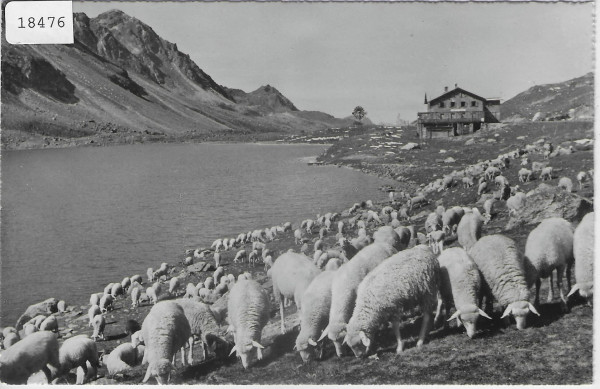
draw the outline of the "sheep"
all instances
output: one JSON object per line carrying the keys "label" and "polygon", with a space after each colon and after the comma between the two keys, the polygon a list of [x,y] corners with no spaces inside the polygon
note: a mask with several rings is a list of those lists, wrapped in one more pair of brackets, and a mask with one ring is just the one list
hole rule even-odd
{"label": "sheep", "polygon": [[250,280],[243,280],[237,282],[230,292],[227,304],[228,314],[230,326],[228,331],[234,334],[235,345],[231,352],[236,352],[241,359],[245,370],[253,360],[255,349],[258,360],[262,359],[262,349],[265,347],[260,344],[262,328],[268,323],[270,310],[269,297],[260,285],[256,281]]}
{"label": "sheep", "polygon": [[442,229],[442,219],[441,215],[436,212],[431,212],[428,216],[425,222],[425,232],[428,233]]}
{"label": "sheep", "polygon": [[439,264],[435,256],[428,247],[420,245],[411,249],[402,251],[384,261],[368,274],[360,284],[358,288],[354,311],[347,325],[347,333],[344,340],[352,350],[356,357],[365,356],[373,349],[372,345],[375,334],[381,324],[390,321],[398,343],[396,350],[398,355],[404,350],[404,344],[400,335],[400,315],[402,311],[419,307],[423,313],[422,323],[417,347],[421,348],[428,332],[431,318],[431,312],[437,303]]}
{"label": "sheep", "polygon": [[216,251],[213,256],[213,258],[215,262],[215,267],[219,267],[221,262],[221,253],[218,251]]}
{"label": "sheep", "polygon": [[243,263],[244,260],[247,256],[246,250],[242,249],[243,250],[239,250],[236,254],[233,261],[234,263],[241,262]]}
{"label": "sheep", "polygon": [[58,302],[57,307],[59,313],[64,313],[66,310],[66,302],[63,300],[62,300]]}
{"label": "sheep", "polygon": [[177,296],[177,290],[179,289],[180,285],[179,279],[178,277],[174,277],[170,279],[169,285],[169,289],[168,291],[170,295],[174,295]]}
{"label": "sheep", "polygon": [[296,229],[294,232],[295,244],[299,244],[302,243],[303,239],[303,234],[301,229]]}
{"label": "sheep", "polygon": [[124,290],[121,284],[119,283],[114,283],[111,289],[110,294],[112,297],[116,299],[116,297],[124,294]]}
{"label": "sheep", "polygon": [[444,240],[446,236],[445,232],[443,231],[432,231],[427,234],[427,238],[429,242],[429,245],[435,254],[438,254],[443,251]]}
{"label": "sheep", "polygon": [[30,335],[7,348],[0,356],[0,381],[9,385],[20,384],[26,384],[29,377],[37,371],[42,370],[46,376],[48,382],[51,382],[51,372],[47,365],[58,370],[60,368],[58,339],[54,333],[47,331],[41,331]]}
{"label": "sheep", "polygon": [[91,294],[89,303],[91,304],[89,305],[99,305],[100,299],[101,296],[99,294],[95,293],[93,294]]}
{"label": "sheep", "polygon": [[477,193],[478,195],[479,196],[487,191],[487,185],[488,187],[487,181],[485,181],[479,184]]}
{"label": "sheep", "polygon": [[114,299],[112,295],[104,295],[100,300],[100,305],[101,311],[104,313],[108,311],[110,309],[112,309],[112,306]]}
{"label": "sheep", "polygon": [[[502,307],[506,307],[501,318],[507,318],[511,313],[515,318],[518,329],[524,329],[526,325],[526,316],[530,311],[539,316],[539,314],[535,308],[529,301],[529,291],[526,280],[523,257],[513,240],[503,235],[490,235],[481,238],[467,251],[478,267],[490,292]],[[488,306],[491,302],[488,296]]]}
{"label": "sheep", "polygon": [[280,305],[281,323],[281,331],[285,334],[284,317],[284,309],[283,298],[293,299],[297,307],[300,311],[302,304],[301,302],[303,292],[313,279],[320,271],[312,262],[309,257],[301,254],[287,252],[277,258],[271,270],[271,276],[275,301],[279,301]]}
{"label": "sheep", "polygon": [[23,337],[25,337],[32,334],[33,333],[38,331],[38,328],[32,323],[26,323],[23,327],[22,331],[23,335]]}
{"label": "sheep", "polygon": [[[38,315],[29,321],[31,322],[29,323],[33,323],[38,330],[39,330],[41,323],[48,317],[44,315]],[[11,328],[13,327],[9,327],[7,328]]]}
{"label": "sheep", "polygon": [[130,277],[124,277],[124,278],[121,282],[122,289],[125,290],[131,285],[131,281]]}
{"label": "sheep", "polygon": [[548,302],[553,301],[552,271],[556,268],[557,276],[557,286],[559,290],[560,298],[566,308],[566,299],[563,293],[562,286],[562,279],[565,269],[567,270],[567,280],[570,288],[570,280],[571,268],[574,260],[573,255],[573,228],[569,222],[561,218],[549,218],[544,220],[534,229],[530,233],[527,239],[525,250],[525,267],[528,286],[531,287],[535,282],[536,288],[536,295],[534,305],[539,307],[539,291],[542,278],[550,277],[549,286]]}
{"label": "sheep", "polygon": [[576,177],[579,184],[579,188],[580,190],[583,189],[583,183],[588,181],[590,176],[584,171],[580,171],[577,175]]}
{"label": "sheep", "polygon": [[461,207],[454,207],[449,209],[444,212],[441,219],[442,221],[442,230],[449,236],[458,225],[461,219],[465,212]]}
{"label": "sheep", "polygon": [[159,385],[167,382],[175,362],[175,355],[177,350],[181,349],[181,353],[182,365],[186,364],[185,356],[183,348],[190,338],[191,332],[190,326],[182,308],[178,303],[171,301],[162,301],[153,306],[143,322],[141,332],[141,338],[143,339],[145,346],[144,362],[148,362],[148,367],[144,378],[142,382],[146,383],[153,375],[156,379]]}
{"label": "sheep", "polygon": [[264,257],[263,263],[264,261],[264,267],[265,271],[266,271],[271,268],[272,268],[274,264],[273,259],[271,255],[270,255],[265,258]]}
{"label": "sheep", "polygon": [[[208,357],[209,353],[213,353],[215,348],[215,338],[220,338],[222,335],[217,321],[214,314],[209,305],[204,303],[186,299],[180,299],[175,301],[181,306],[190,326],[191,336],[195,336],[201,337],[204,360]],[[192,355],[193,355],[191,347],[188,360],[189,364],[193,363]],[[193,343],[193,338],[189,338],[190,348]]]}
{"label": "sheep", "polygon": [[[337,355],[342,357],[342,341],[344,336],[346,324],[351,317],[356,297],[356,291],[359,285],[366,275],[382,262],[399,251],[392,244],[376,242],[364,248],[356,254],[354,258],[349,262],[340,267],[336,272],[332,284],[332,301],[330,310],[329,323],[321,336],[320,341],[326,336],[333,341],[335,346]],[[397,241],[399,238],[394,231]]]}
{"label": "sheep", "polygon": [[291,231],[292,229],[292,223],[290,222],[285,222],[282,226],[283,228],[283,232]]}
{"label": "sheep", "polygon": [[105,339],[104,335],[104,331],[106,323],[106,321],[103,315],[102,314],[98,314],[92,319],[93,333],[91,337],[91,338],[95,340],[98,338]]}
{"label": "sheep", "polygon": [[491,319],[478,305],[481,297],[480,293],[482,281],[479,271],[476,265],[463,248],[453,247],[442,252],[438,259],[440,267],[440,283],[439,287],[440,295],[434,324],[442,317],[441,312],[443,305],[446,310],[446,316],[453,305],[456,309],[455,313],[446,320],[450,321],[456,319],[459,325],[464,325],[468,338],[472,338],[476,332],[476,322],[478,317],[481,316]]}
{"label": "sheep", "polygon": [[143,282],[142,277],[138,274],[137,274],[130,277],[131,284],[137,282],[141,284]]}
{"label": "sheep", "polygon": [[517,211],[525,206],[526,202],[526,197],[525,193],[521,192],[517,192],[506,201],[506,205],[509,211],[509,216],[516,215]]}
{"label": "sheep", "polygon": [[[59,350],[59,357],[60,369],[56,372],[56,376],[60,377],[65,375],[71,370],[79,367],[83,368],[84,376],[88,374],[88,361],[92,368],[93,378],[95,378],[96,368],[100,366],[95,342],[91,339],[84,335],[79,335],[65,340]],[[79,382],[78,383],[83,384],[83,382]]]}
{"label": "sheep", "polygon": [[494,180],[495,184],[497,187],[504,186],[508,186],[509,184],[509,182],[507,178],[501,175],[497,176],[496,176]]}
{"label": "sheep", "polygon": [[501,172],[499,168],[498,167],[490,166],[485,170],[485,174],[486,178],[490,181],[492,180],[497,176],[501,174]]}
{"label": "sheep", "polygon": [[474,181],[473,177],[469,176],[467,176],[462,178],[462,181],[464,188],[468,188],[473,186],[474,185]]}
{"label": "sheep", "polygon": [[109,283],[109,284],[105,286],[103,293],[105,295],[107,295],[111,293],[112,288],[114,284],[115,283]]}
{"label": "sheep", "polygon": [[313,347],[317,346],[316,341],[327,325],[331,303],[331,289],[334,273],[333,271],[324,271],[315,277],[309,285],[303,295],[302,299],[305,308],[300,312],[300,331],[296,339],[296,347],[303,361],[307,362],[314,357],[314,352]]}
{"label": "sheep", "polygon": [[3,345],[3,346],[6,350],[21,340],[21,338],[18,333],[14,332],[11,332],[4,336]]}
{"label": "sheep", "polygon": [[41,331],[47,331],[58,332],[58,321],[56,317],[52,315],[50,315],[40,324],[39,329]]}
{"label": "sheep", "polygon": [[215,285],[214,279],[210,276],[206,278],[204,282],[204,287],[209,290],[214,289]]}
{"label": "sheep", "polygon": [[563,189],[570,193],[572,192],[573,184],[571,179],[567,177],[561,177],[559,180],[557,187],[558,185],[558,187]]}
{"label": "sheep", "polygon": [[218,250],[222,245],[222,239],[216,239],[211,245],[211,249],[213,249]]}
{"label": "sheep", "polygon": [[528,182],[530,181],[533,173],[531,170],[525,168],[521,168],[518,172],[519,181],[523,183]]}
{"label": "sheep", "polygon": [[189,256],[184,259],[183,264],[185,266],[189,266],[193,265],[194,261],[194,258],[190,256]]}
{"label": "sheep", "polygon": [[551,180],[552,178],[553,168],[549,166],[542,168],[540,175],[540,177],[544,182],[546,179]]}
{"label": "sheep", "polygon": [[102,361],[106,368],[109,377],[113,377],[118,374],[122,374],[131,370],[142,362],[144,351],[144,346],[140,345],[135,347],[130,343],[124,343],[119,345],[107,355],[102,357]]}
{"label": "sheep", "polygon": [[483,222],[486,223],[492,218],[493,212],[494,202],[495,204],[496,199],[492,198],[488,198],[490,199],[486,199],[483,206],[485,219],[487,219]]}
{"label": "sheep", "polygon": [[198,288],[192,283],[188,283],[186,286],[186,291],[183,297],[184,298],[192,298],[198,296]]}
{"label": "sheep", "polygon": [[324,271],[334,271],[338,269],[343,265],[344,261],[340,258],[331,258],[327,263],[325,266]]}
{"label": "sheep", "polygon": [[131,296],[132,306],[132,308],[136,308],[139,304],[141,296],[141,292],[140,288],[136,287],[132,290]]}
{"label": "sheep", "polygon": [[101,314],[101,310],[99,306],[95,305],[93,305],[89,308],[88,313],[89,323],[89,327],[92,327],[94,319],[95,316]]}
{"label": "sheep", "polygon": [[156,304],[158,301],[158,295],[154,286],[153,286],[146,288],[146,294],[152,304]]}
{"label": "sheep", "polygon": [[578,291],[581,297],[586,298],[590,304],[593,300],[594,249],[594,211],[585,215],[580,223],[575,230],[573,245],[573,251],[575,259],[575,277],[576,283],[571,289],[568,295],[569,296]]}
{"label": "sheep", "polygon": [[469,251],[474,244],[478,241],[481,236],[481,231],[483,223],[483,219],[477,208],[474,208],[473,212],[465,214],[461,219],[458,225],[457,230],[458,243],[466,250]]}

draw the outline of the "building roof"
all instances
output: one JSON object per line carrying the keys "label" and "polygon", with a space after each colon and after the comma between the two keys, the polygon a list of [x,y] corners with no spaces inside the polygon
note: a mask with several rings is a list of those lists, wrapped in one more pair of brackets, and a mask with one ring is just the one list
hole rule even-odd
{"label": "building roof", "polygon": [[457,87],[433,99],[429,100],[429,104],[434,104],[439,101],[447,98],[454,94],[461,93],[468,95],[476,99],[483,101],[487,101],[487,99],[465,90],[459,87]]}

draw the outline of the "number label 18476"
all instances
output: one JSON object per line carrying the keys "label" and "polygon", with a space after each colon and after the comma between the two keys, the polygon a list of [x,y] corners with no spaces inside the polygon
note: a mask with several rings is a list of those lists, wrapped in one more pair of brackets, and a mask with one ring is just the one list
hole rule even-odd
{"label": "number label 18476", "polygon": [[8,42],[12,44],[68,44],[74,42],[73,35],[73,22],[72,1],[14,1],[7,4],[5,11],[6,31],[6,37]]}

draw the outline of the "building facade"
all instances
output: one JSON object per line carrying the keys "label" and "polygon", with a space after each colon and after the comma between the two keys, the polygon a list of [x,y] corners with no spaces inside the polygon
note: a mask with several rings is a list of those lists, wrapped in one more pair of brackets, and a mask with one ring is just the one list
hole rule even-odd
{"label": "building facade", "polygon": [[427,112],[418,112],[417,128],[421,137],[448,136],[457,136],[475,132],[487,123],[496,123],[500,122],[500,99],[487,99],[465,90],[455,85],[455,89],[448,91],[447,86],[443,94],[429,101],[425,97],[425,102],[428,106]]}

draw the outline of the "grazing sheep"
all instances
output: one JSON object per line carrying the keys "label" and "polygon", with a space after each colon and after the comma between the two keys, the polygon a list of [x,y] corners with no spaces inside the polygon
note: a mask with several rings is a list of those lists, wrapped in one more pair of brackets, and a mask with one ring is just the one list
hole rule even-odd
{"label": "grazing sheep", "polygon": [[343,265],[344,261],[340,258],[331,258],[327,263],[325,266],[324,271],[334,271],[338,269]]}
{"label": "grazing sheep", "polygon": [[441,230],[442,228],[442,220],[441,215],[436,212],[431,212],[428,216],[425,222],[425,231],[427,234],[433,231]]}
{"label": "grazing sheep", "polygon": [[211,245],[211,249],[213,249],[218,250],[222,245],[222,239],[216,239]]}
{"label": "grazing sheep", "polygon": [[[515,317],[518,329],[524,329],[526,325],[526,317],[530,311],[537,315],[540,315],[535,308],[529,301],[529,291],[526,280],[523,257],[513,240],[503,235],[491,235],[480,238],[467,252],[477,265],[490,292],[502,307],[506,307],[502,316],[504,318],[511,314]],[[487,298],[488,306],[492,302]]]}
{"label": "grazing sheep", "polygon": [[162,287],[160,283],[160,282],[156,281],[152,286],[155,291],[157,296],[160,295],[161,291],[162,291]]}
{"label": "grazing sheep", "polygon": [[158,294],[157,294],[155,286],[154,285],[152,286],[147,288],[146,290],[146,294],[152,304],[156,304],[158,301]]}
{"label": "grazing sheep", "polygon": [[130,343],[124,343],[119,345],[106,356],[103,356],[102,361],[105,366],[109,377],[113,377],[118,374],[122,374],[130,371],[137,365],[141,364],[144,353],[144,346],[140,345],[135,347]]}
{"label": "grazing sheep", "polygon": [[474,244],[478,241],[481,236],[482,225],[484,221],[477,208],[473,208],[473,212],[465,214],[461,219],[458,225],[457,230],[458,243],[466,250],[469,251]]}
{"label": "grazing sheep", "polygon": [[441,219],[442,221],[442,230],[448,235],[450,235],[458,225],[465,212],[461,207],[454,207],[449,209],[444,212]]}
{"label": "grazing sheep", "polygon": [[121,284],[119,283],[115,283],[111,289],[110,294],[112,297],[116,299],[116,297],[124,294],[124,290]]}
{"label": "grazing sheep", "polygon": [[284,298],[292,299],[293,298],[297,308],[301,310],[302,303],[301,302],[303,293],[312,280],[320,271],[313,263],[310,258],[300,254],[287,252],[277,258],[274,265],[271,269],[271,276],[275,301],[279,301],[280,305],[281,323],[281,331],[285,334],[284,317]]}
{"label": "grazing sheep", "polygon": [[407,203],[409,209],[412,210],[413,207],[418,204],[419,206],[420,207],[428,203],[428,202],[424,196],[423,195],[420,195],[413,197],[408,200]]}
{"label": "grazing sheep", "polygon": [[429,243],[429,246],[435,254],[440,254],[443,250],[444,241],[446,236],[446,235],[444,231],[432,231],[427,234],[427,238]]}
{"label": "grazing sheep", "polygon": [[438,322],[441,317],[442,306],[446,308],[446,317],[453,305],[456,309],[455,313],[447,319],[448,321],[456,319],[459,326],[462,324],[465,328],[469,338],[472,338],[476,332],[476,321],[480,315],[490,319],[490,317],[482,310],[478,306],[481,296],[481,277],[478,269],[476,265],[463,248],[453,247],[442,252],[438,259],[440,267],[440,287],[439,285],[440,297],[434,322]]}
{"label": "grazing sheep", "polygon": [[509,186],[509,182],[507,178],[501,175],[494,177],[495,186],[496,185],[497,187],[504,186]]}
{"label": "grazing sheep", "polygon": [[7,349],[9,348],[21,340],[19,334],[15,332],[11,332],[4,336],[4,339],[2,343],[4,348]]}
{"label": "grazing sheep", "polygon": [[485,171],[485,175],[487,179],[487,180],[492,181],[496,176],[501,175],[501,172],[499,168],[494,166],[489,166]]}
{"label": "grazing sheep", "polygon": [[408,250],[401,251],[384,261],[368,274],[360,284],[358,288],[354,311],[347,326],[347,333],[344,340],[353,351],[356,357],[366,356],[373,347],[373,340],[380,325],[390,320],[398,343],[396,351],[399,355],[404,350],[404,344],[400,335],[400,315],[403,311],[419,307],[423,313],[422,323],[417,347],[421,348],[428,332],[431,318],[431,312],[436,305],[437,301],[439,270],[439,264],[435,256],[428,247],[420,245]]}
{"label": "grazing sheep", "polygon": [[[201,338],[204,359],[214,352],[216,344],[214,338],[221,338],[222,334],[219,328],[220,327],[213,312],[208,304],[187,299],[180,299],[176,301],[182,308],[190,326],[191,336],[195,335]],[[191,346],[188,361],[190,365],[194,362],[192,358],[193,352]],[[193,344],[193,338],[189,338],[190,345]]]}
{"label": "grazing sheep", "polygon": [[136,308],[139,305],[141,296],[141,292],[140,288],[136,287],[132,290],[131,296],[132,306],[132,308]]}
{"label": "grazing sheep", "polygon": [[518,171],[519,181],[523,183],[528,182],[530,181],[533,173],[531,170],[524,168],[522,168]]}
{"label": "grazing sheep", "polygon": [[580,171],[577,175],[576,177],[579,184],[579,189],[581,190],[583,187],[583,183],[588,181],[590,176],[584,171]]}
{"label": "grazing sheep", "polygon": [[170,279],[169,285],[169,289],[168,291],[170,295],[174,295],[177,296],[177,290],[179,289],[180,285],[179,279],[178,277],[174,277]]}
{"label": "grazing sheep", "polygon": [[113,283],[109,283],[109,284],[105,286],[103,293],[105,295],[107,295],[111,293],[113,285],[115,284]]}
{"label": "grazing sheep", "polygon": [[95,340],[100,337],[103,341],[105,339],[104,334],[104,330],[106,325],[106,321],[103,315],[102,314],[98,314],[92,319],[93,333],[91,337],[91,338]]}
{"label": "grazing sheep", "polygon": [[573,184],[571,179],[567,177],[561,177],[559,180],[557,187],[558,185],[558,187],[563,189],[570,193],[572,192]]}
{"label": "grazing sheep", "polygon": [[100,308],[103,313],[107,312],[110,308],[112,311],[112,306],[114,299],[112,295],[104,295],[100,300]]}
{"label": "grazing sheep", "polygon": [[488,185],[487,181],[485,181],[479,184],[477,193],[479,196],[484,193],[488,191],[487,190]]}
{"label": "grazing sheep", "polygon": [[300,314],[300,331],[296,340],[296,347],[303,361],[306,362],[314,357],[314,347],[317,347],[317,340],[328,324],[329,314],[331,303],[331,289],[334,273],[333,271],[324,271],[315,277],[306,289],[303,295],[304,308]]}
{"label": "grazing sheep", "polygon": [[550,277],[549,286],[548,302],[552,301],[554,297],[552,282],[552,274],[554,269],[556,269],[557,277],[556,281],[559,291],[560,297],[565,307],[567,302],[562,290],[562,279],[565,269],[567,270],[567,280],[570,290],[570,279],[571,269],[574,260],[573,255],[573,229],[570,223],[564,219],[560,218],[549,218],[544,220],[534,229],[530,233],[527,239],[525,250],[525,267],[528,286],[531,287],[535,282],[536,288],[536,295],[534,305],[539,307],[539,291],[541,283],[541,279]]}
{"label": "grazing sheep", "polygon": [[57,307],[59,313],[64,313],[66,310],[66,302],[63,300],[62,300],[58,302]]}
{"label": "grazing sheep", "polygon": [[58,321],[56,317],[52,315],[50,315],[40,324],[39,329],[41,331],[47,331],[58,332]]}
{"label": "grazing sheep", "polygon": [[136,282],[140,283],[140,285],[143,281],[141,276],[137,274],[130,277],[130,280],[132,284]]}
{"label": "grazing sheep", "polygon": [[124,278],[121,283],[122,289],[125,290],[131,285],[131,281],[130,277],[124,277]]}
{"label": "grazing sheep", "polygon": [[493,215],[493,208],[496,201],[496,199],[492,198],[488,198],[490,199],[486,199],[483,206],[484,210],[484,215],[486,219],[486,223],[489,219],[490,221]]}
{"label": "grazing sheep", "polygon": [[32,334],[33,333],[38,331],[38,328],[32,323],[26,323],[23,327],[22,331],[23,337],[25,337]]}
{"label": "grazing sheep", "polygon": [[468,188],[473,186],[474,185],[474,181],[473,177],[469,176],[467,176],[462,178],[462,181],[464,188]]}
{"label": "grazing sheep", "polygon": [[56,369],[60,369],[58,340],[54,333],[47,331],[41,331],[30,335],[7,348],[0,356],[0,381],[9,385],[22,384],[26,384],[29,377],[37,371],[42,370],[46,376],[48,382],[51,382],[51,372],[47,366],[48,365]]}
{"label": "grazing sheep", "polygon": [[[38,330],[39,330],[41,323],[48,317],[44,315],[39,315],[31,319],[29,323],[33,323]],[[14,328],[12,327],[7,327],[10,328]]]}
{"label": "grazing sheep", "polygon": [[303,234],[301,229],[296,229],[294,232],[295,244],[301,244],[303,241]]}
{"label": "grazing sheep", "polygon": [[569,292],[569,296],[578,291],[581,296],[587,299],[590,304],[593,302],[593,286],[594,264],[594,240],[595,236],[594,229],[594,211],[585,215],[580,223],[575,230],[573,245],[573,251],[575,259],[575,277],[576,283]]}
{"label": "grazing sheep", "polygon": [[185,267],[186,266],[190,266],[193,265],[194,261],[194,258],[190,256],[185,258],[183,263]]}
{"label": "grazing sheep", "polygon": [[90,305],[99,305],[101,295],[96,293],[90,296]]}
{"label": "grazing sheep", "polygon": [[214,254],[213,258],[215,262],[215,267],[219,267],[221,262],[221,253],[218,251],[217,250]]}
{"label": "grazing sheep", "polygon": [[144,320],[142,325],[141,336],[145,345],[144,361],[148,363],[148,367],[144,378],[142,382],[146,383],[153,375],[159,384],[167,383],[170,372],[174,365],[176,352],[181,349],[181,353],[182,365],[186,364],[185,356],[183,347],[189,340],[191,333],[190,326],[181,306],[175,302],[171,301],[163,301],[154,305]]}
{"label": "grazing sheep", "polygon": [[268,255],[263,261],[265,266],[264,267],[265,271],[266,271],[270,268],[272,268],[274,264],[273,259],[271,255]]}
{"label": "grazing sheep", "polygon": [[512,216],[516,215],[517,211],[525,206],[526,202],[526,197],[525,193],[521,192],[517,192],[506,201],[506,205],[509,211],[509,216]]}
{"label": "grazing sheep", "polygon": [[101,310],[99,306],[95,305],[93,305],[89,308],[88,312],[89,324],[90,328],[93,325],[94,317],[97,315],[101,314]]}
{"label": "grazing sheep", "polygon": [[544,182],[546,179],[551,180],[552,178],[553,168],[549,166],[542,168],[540,175],[540,177]]}
{"label": "grazing sheep", "polygon": [[256,281],[250,280],[241,280],[236,283],[229,294],[229,298],[227,304],[228,315],[230,324],[229,331],[234,334],[235,345],[231,352],[236,352],[241,359],[245,370],[254,358],[254,351],[259,360],[262,359],[262,350],[264,347],[260,344],[262,328],[268,323],[270,307],[268,295]]}
{"label": "grazing sheep", "polygon": [[[328,325],[321,336],[320,340],[327,336],[333,341],[335,346],[337,355],[342,357],[342,341],[344,337],[346,324],[350,319],[356,298],[356,291],[359,285],[366,275],[386,259],[399,251],[388,243],[375,242],[359,251],[351,261],[345,264],[336,271],[332,284],[332,300]],[[398,236],[394,233],[399,241]]]}
{"label": "grazing sheep", "polygon": [[79,335],[65,340],[59,350],[59,356],[60,368],[56,373],[56,377],[62,377],[70,371],[79,367],[84,370],[84,376],[88,374],[88,361],[94,371],[93,378],[95,378],[95,369],[100,366],[98,356],[96,345],[94,341],[85,335]]}
{"label": "grazing sheep", "polygon": [[186,286],[186,291],[183,297],[184,298],[192,298],[198,296],[198,288],[192,283],[188,283]]}

